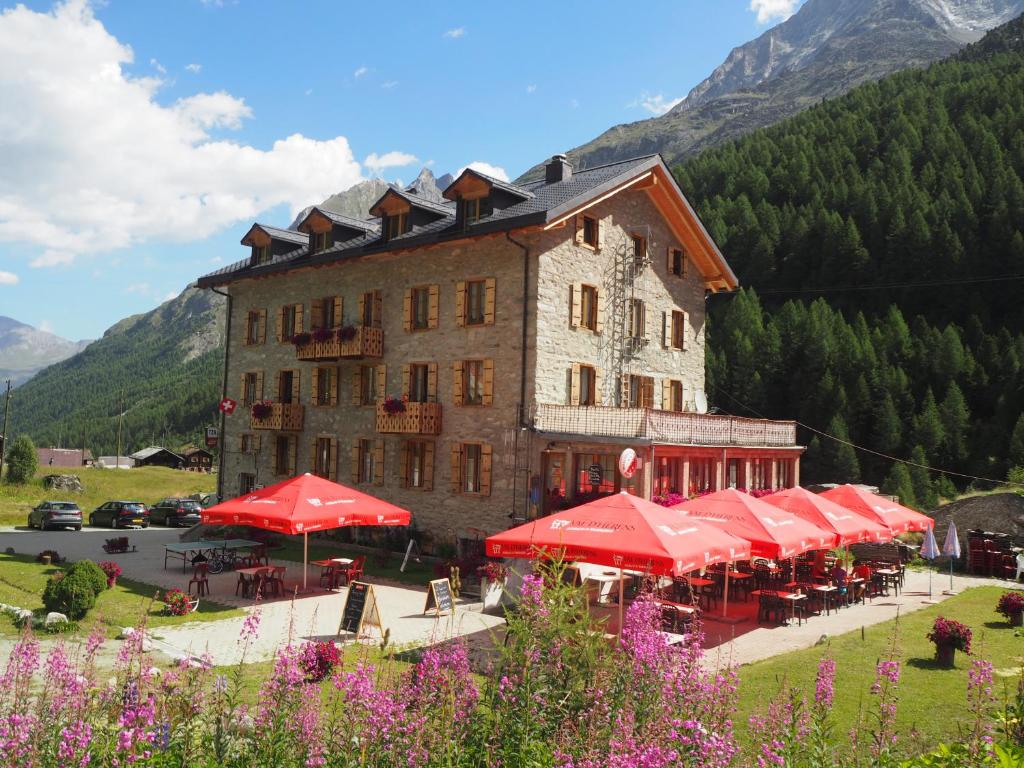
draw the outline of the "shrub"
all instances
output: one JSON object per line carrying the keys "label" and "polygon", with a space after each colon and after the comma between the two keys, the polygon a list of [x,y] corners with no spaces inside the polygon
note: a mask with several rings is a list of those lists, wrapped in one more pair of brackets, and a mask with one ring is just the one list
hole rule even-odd
{"label": "shrub", "polygon": [[106,576],[106,584],[107,588],[112,588],[118,576],[122,573],[122,569],[116,562],[110,561],[101,561],[98,565]]}
{"label": "shrub", "polygon": [[11,444],[6,453],[6,471],[5,478],[7,482],[14,484],[25,484],[32,480],[38,468],[38,460],[35,447],[31,439],[26,435],[19,435]]}
{"label": "shrub", "polygon": [[950,646],[965,653],[970,653],[972,634],[970,628],[959,622],[939,616],[934,623],[932,631],[926,637],[938,646]]}
{"label": "shrub", "polygon": [[1004,593],[998,601],[996,611],[1004,616],[1010,620],[1014,615],[1019,614],[1024,610],[1024,593],[1015,591]]}
{"label": "shrub", "polygon": [[94,607],[97,595],[106,589],[107,576],[94,562],[84,560],[74,564],[65,571],[54,575],[46,584],[42,597],[44,605],[48,610],[63,613],[72,621],[81,619]]}

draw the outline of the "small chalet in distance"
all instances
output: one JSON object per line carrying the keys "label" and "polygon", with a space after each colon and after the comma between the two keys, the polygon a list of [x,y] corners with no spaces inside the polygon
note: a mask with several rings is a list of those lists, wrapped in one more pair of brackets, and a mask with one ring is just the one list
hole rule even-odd
{"label": "small chalet in distance", "polygon": [[[220,493],[229,497],[304,471],[339,479],[414,511],[417,527],[437,537],[473,538],[587,499],[623,489],[645,497],[672,492],[691,494],[728,487],[785,488],[800,482],[795,424],[704,413],[705,294],[737,288],[737,279],[659,155],[575,171],[562,154],[547,162],[544,180],[515,185],[467,168],[445,191],[443,202],[424,198],[411,189],[390,188],[370,209],[371,219],[358,220],[315,206],[293,230],[255,224],[241,241],[250,251],[245,259],[199,279],[200,287],[221,289],[229,296],[226,394],[241,406],[224,420]],[[629,480],[618,474],[616,458],[627,445],[641,457],[640,471]]]}

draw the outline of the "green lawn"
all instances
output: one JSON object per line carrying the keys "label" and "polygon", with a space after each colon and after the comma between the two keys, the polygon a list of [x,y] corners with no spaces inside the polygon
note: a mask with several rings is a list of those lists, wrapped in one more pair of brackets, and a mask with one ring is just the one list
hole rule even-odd
{"label": "green lawn", "polygon": [[[369,577],[375,577],[412,585],[426,586],[429,581],[435,578],[432,562],[417,562],[411,557],[404,573],[399,570],[404,556],[402,553],[390,553],[385,561],[381,561],[379,553],[368,554],[340,544],[325,544],[309,542],[309,561],[341,557],[355,557],[366,554],[365,574]],[[302,563],[303,558],[303,544],[302,537],[286,537],[282,547],[270,550],[270,557]],[[311,575],[315,569],[311,567]]]}
{"label": "green lawn", "polygon": [[[109,636],[116,636],[122,627],[136,625],[143,616],[148,614],[147,625],[151,627],[174,625],[192,621],[210,621],[244,615],[243,611],[206,600],[200,600],[198,611],[183,617],[159,615],[163,604],[154,601],[154,597],[161,588],[119,577],[115,586],[100,595],[94,608],[80,624],[80,633],[87,634],[96,621],[107,626]],[[58,570],[59,566],[45,566],[36,562],[32,556],[0,554],[0,602],[33,610],[43,610],[41,595],[47,579]],[[10,618],[3,615],[0,619],[0,633],[9,635],[19,633]]]}
{"label": "green lawn", "polygon": [[[108,500],[127,499],[153,503],[167,497],[186,496],[198,492],[215,492],[217,479],[214,475],[181,471],[157,467],[123,470],[84,468],[74,470],[44,467],[34,482],[23,486],[0,483],[0,525],[24,525],[29,510],[41,501],[49,499],[64,499],[78,503],[87,521],[89,512]],[[85,489],[80,493],[57,492],[43,488],[41,478],[50,473],[74,474],[79,477]]]}
{"label": "green lawn", "polygon": [[[968,671],[972,658],[983,658],[992,662],[998,672],[996,690],[999,697],[1014,693],[1024,659],[1024,633],[1013,630],[993,608],[1004,590],[997,587],[980,587],[966,591],[939,604],[909,614],[896,620],[864,629],[863,640],[860,630],[831,638],[825,644],[744,666],[740,670],[740,706],[736,720],[741,738],[746,738],[748,717],[777,695],[781,686],[798,686],[812,699],[817,662],[825,655],[831,655],[837,662],[836,695],[833,713],[836,721],[835,738],[838,744],[848,743],[848,732],[856,725],[861,707],[870,708],[878,701],[868,694],[877,661],[888,657],[894,634],[902,670],[897,718],[901,742],[907,752],[920,753],[938,742],[955,740],[959,724],[974,718],[965,700]],[[955,670],[938,669],[933,665],[934,645],[925,638],[938,614],[961,621],[974,630],[972,656],[957,653]],[[866,719],[864,728],[870,730],[871,721]]]}

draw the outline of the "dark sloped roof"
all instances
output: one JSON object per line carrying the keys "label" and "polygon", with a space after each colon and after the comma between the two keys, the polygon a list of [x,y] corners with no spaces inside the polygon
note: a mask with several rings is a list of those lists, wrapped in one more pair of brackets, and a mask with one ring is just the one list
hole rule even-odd
{"label": "dark sloped roof", "polygon": [[389,194],[395,194],[413,206],[444,215],[454,215],[454,210],[452,206],[444,203],[438,203],[415,193],[392,186],[370,207],[371,213]]}
{"label": "dark sloped roof", "polygon": [[440,241],[509,230],[519,227],[546,223],[642,172],[659,165],[670,175],[659,155],[649,155],[575,172],[568,180],[549,183],[541,180],[520,186],[507,185],[529,193],[530,197],[503,209],[498,209],[464,229],[456,223],[454,204],[441,205],[393,187],[384,194],[397,194],[412,204],[445,215],[426,225],[415,226],[407,233],[384,242],[376,228],[311,255],[307,245],[285,254],[275,256],[267,262],[253,266],[248,258],[202,276],[198,282],[200,288],[227,283],[234,279],[284,271],[308,265],[325,263],[382,251],[405,249]]}
{"label": "dark sloped roof", "polygon": [[257,223],[255,226],[263,230],[273,239],[297,243],[304,243],[308,241],[308,237],[306,234],[293,230]]}
{"label": "dark sloped roof", "polygon": [[379,230],[379,221],[373,220],[364,220],[351,217],[317,206],[313,206],[309,211],[303,221],[315,212],[319,213],[327,218],[331,221],[342,226],[367,232]]}
{"label": "dark sloped roof", "polygon": [[501,180],[472,168],[468,167],[461,173],[449,184],[442,194],[447,194],[448,189],[455,185],[465,174],[470,173],[479,177],[486,181],[494,188],[498,188],[525,199],[534,197],[534,193],[525,187],[514,184]]}

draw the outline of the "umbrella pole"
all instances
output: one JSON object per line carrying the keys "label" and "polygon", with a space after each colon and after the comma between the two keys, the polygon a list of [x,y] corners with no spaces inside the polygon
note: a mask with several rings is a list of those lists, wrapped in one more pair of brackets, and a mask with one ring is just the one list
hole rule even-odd
{"label": "umbrella pole", "polygon": [[304,549],[303,572],[303,592],[307,591],[308,552],[308,532],[304,531]]}
{"label": "umbrella pole", "polygon": [[723,618],[727,616],[727,611],[729,592],[729,571],[730,563],[726,562],[723,604],[723,612],[722,614]]}
{"label": "umbrella pole", "polygon": [[618,608],[618,635],[620,643],[623,627],[624,595],[624,581],[625,575],[621,568],[619,573]]}

